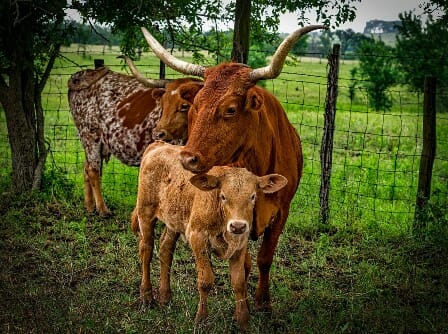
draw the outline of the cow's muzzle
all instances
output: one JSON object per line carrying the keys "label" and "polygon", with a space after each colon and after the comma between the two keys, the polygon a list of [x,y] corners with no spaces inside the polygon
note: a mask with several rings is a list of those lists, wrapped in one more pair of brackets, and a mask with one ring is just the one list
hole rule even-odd
{"label": "cow's muzzle", "polygon": [[163,129],[159,130],[156,128],[153,132],[152,136],[154,140],[158,140],[167,142],[171,142],[173,138],[172,137],[167,131]]}
{"label": "cow's muzzle", "polygon": [[200,161],[200,160],[199,156],[190,152],[184,150],[184,151],[180,152],[180,154],[179,158],[183,167],[188,170],[194,173],[202,173],[208,171],[210,168],[205,167]]}

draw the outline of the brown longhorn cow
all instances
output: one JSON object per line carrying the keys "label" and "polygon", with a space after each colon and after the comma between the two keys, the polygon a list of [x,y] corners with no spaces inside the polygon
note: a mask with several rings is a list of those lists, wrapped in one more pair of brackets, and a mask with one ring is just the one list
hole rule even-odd
{"label": "brown longhorn cow", "polygon": [[244,167],[258,176],[274,173],[284,175],[288,181],[287,185],[276,194],[263,194],[257,201],[254,214],[256,222],[251,235],[255,239],[263,234],[263,241],[257,257],[259,272],[258,284],[256,292],[256,310],[270,310],[269,275],[275,249],[288,216],[291,202],[297,189],[302,172],[303,161],[301,143],[298,135],[277,98],[263,88],[256,86],[258,80],[275,78],[280,74],[288,52],[301,36],[316,29],[325,29],[321,24],[302,28],[292,33],[281,43],[268,66],[257,69],[253,69],[244,64],[234,63],[224,63],[208,68],[179,60],[166,51],[145,28],[141,28],[148,43],[156,55],[170,67],[181,73],[203,77],[204,81],[203,87],[198,91],[196,86],[187,83],[179,87],[180,94],[192,103],[189,118],[188,142],[179,156],[184,168],[196,173],[202,173],[217,165],[232,165]]}
{"label": "brown longhorn cow", "polygon": [[[185,114],[191,104],[177,94],[179,85],[187,82],[196,81],[198,79],[187,78],[172,80],[149,80],[138,74],[132,63],[127,58],[126,60],[135,76],[125,75],[112,71],[106,67],[94,70],[89,69],[78,72],[72,75],[68,82],[68,96],[70,108],[86,157],[84,165],[84,183],[85,207],[91,213],[95,208],[100,215],[106,215],[111,214],[105,203],[101,191],[101,181],[102,163],[109,160],[112,154],[126,165],[139,166],[145,147],[155,139],[167,139],[153,132],[161,115],[161,100],[165,94],[170,98],[164,100],[164,107],[168,110],[178,110]],[[181,139],[174,143],[184,143]]]}

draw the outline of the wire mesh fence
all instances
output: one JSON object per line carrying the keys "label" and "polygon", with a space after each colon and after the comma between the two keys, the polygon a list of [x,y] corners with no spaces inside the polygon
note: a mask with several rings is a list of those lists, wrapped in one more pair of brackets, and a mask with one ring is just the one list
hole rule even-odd
{"label": "wire mesh fence", "polygon": [[[340,67],[338,99],[336,111],[330,197],[330,217],[333,222],[344,224],[387,224],[393,229],[408,229],[413,219],[417,192],[419,164],[422,146],[422,115],[423,95],[418,92],[412,92],[404,86],[397,86],[387,92],[393,103],[391,110],[374,111],[369,104],[367,91],[361,87],[357,88],[354,95],[349,70],[356,65],[356,61],[342,61]],[[320,155],[324,117],[324,110],[327,86],[327,64],[325,60],[303,56],[296,62],[287,64],[279,78],[261,83],[280,100],[302,140],[304,163],[304,171],[300,186],[291,207],[290,220],[312,223],[319,219],[319,189],[321,176]],[[47,170],[58,170],[75,182],[75,192],[82,193],[82,168],[84,154],[68,108],[67,81],[74,72],[87,67],[92,68],[94,59],[105,58],[105,64],[115,71],[127,72],[120,60],[116,59],[118,52],[104,49],[99,52],[68,52],[64,54],[66,58],[59,61],[54,68],[42,99],[45,112],[45,135],[50,154],[47,163]],[[138,168],[125,166],[113,158],[103,169],[103,189],[107,201],[117,201],[132,205],[136,196]],[[448,113],[438,112],[437,117],[437,149],[432,182],[432,197],[442,206],[447,204],[448,150]],[[2,110],[0,114],[0,167],[6,177],[11,168],[11,157],[8,141],[5,114]],[[156,78],[159,70],[157,59],[144,54],[142,60],[136,63],[148,77]],[[442,85],[438,91],[438,101],[446,100],[446,88]],[[167,77],[180,77],[167,68]]]}

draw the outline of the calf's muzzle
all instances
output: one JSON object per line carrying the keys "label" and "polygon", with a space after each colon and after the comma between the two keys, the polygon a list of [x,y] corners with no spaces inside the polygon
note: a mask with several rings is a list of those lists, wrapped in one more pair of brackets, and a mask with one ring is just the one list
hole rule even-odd
{"label": "calf's muzzle", "polygon": [[233,234],[241,234],[245,233],[248,229],[248,224],[246,221],[236,220],[231,220],[228,224],[228,231]]}

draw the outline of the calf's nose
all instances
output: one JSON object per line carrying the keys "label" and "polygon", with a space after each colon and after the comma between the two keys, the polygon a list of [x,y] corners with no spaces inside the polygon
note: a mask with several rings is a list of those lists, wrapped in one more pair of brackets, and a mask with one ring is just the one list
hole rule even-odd
{"label": "calf's nose", "polygon": [[236,234],[242,234],[246,231],[247,227],[247,223],[243,221],[231,221],[229,224],[229,229],[231,233]]}

